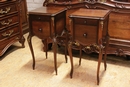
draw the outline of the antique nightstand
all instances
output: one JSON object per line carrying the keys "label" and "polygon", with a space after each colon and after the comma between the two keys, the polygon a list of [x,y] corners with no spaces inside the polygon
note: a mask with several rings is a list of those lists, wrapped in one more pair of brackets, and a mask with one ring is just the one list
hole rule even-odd
{"label": "antique nightstand", "polygon": [[[98,58],[97,75],[97,84],[99,84],[99,75],[100,65],[102,60],[103,50],[106,47],[103,44],[103,43],[107,43],[107,34],[108,19],[110,11],[108,10],[104,10],[88,9],[82,9],[84,8],[80,9],[71,14],[70,14],[69,18],[70,16],[70,30],[72,37],[72,41],[70,41],[69,47],[68,49],[71,60],[71,71],[70,75],[72,78],[73,70],[73,61],[71,47],[72,49],[72,44],[74,44],[78,46],[80,46],[81,49],[79,50],[84,50],[84,51],[89,53],[94,52],[98,52],[99,54]],[[104,61],[105,71],[106,69],[106,49],[105,51],[105,56]],[[79,64],[81,61],[81,56],[80,59]],[[109,44],[105,44],[107,45]]]}
{"label": "antique nightstand", "polygon": [[[52,40],[54,53],[54,64],[56,73],[57,75],[57,62],[56,55],[57,49],[57,45],[58,41],[57,43],[58,38],[64,38],[62,37],[61,37],[63,33],[66,29],[66,9],[64,8],[48,7],[42,7],[38,8],[29,12],[29,23],[30,27],[29,25],[30,33],[29,31],[28,41],[32,55],[33,61],[33,70],[35,67],[35,62],[34,51],[33,51],[31,39],[34,35],[38,37],[44,42],[44,46],[47,47],[48,43],[47,45],[47,39],[50,38]],[[46,51],[46,59],[47,57],[47,49]],[[67,56],[65,53],[65,57],[67,58]],[[67,46],[67,41],[66,44]]]}

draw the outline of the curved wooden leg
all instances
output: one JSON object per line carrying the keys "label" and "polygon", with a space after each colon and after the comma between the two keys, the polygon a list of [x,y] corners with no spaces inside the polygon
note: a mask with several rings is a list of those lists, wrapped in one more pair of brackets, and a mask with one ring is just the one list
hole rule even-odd
{"label": "curved wooden leg", "polygon": [[102,56],[103,52],[102,54],[102,48],[100,46],[99,51],[99,55],[98,60],[97,73],[97,85],[99,85],[99,80],[100,82],[99,77],[100,65],[102,60]]}
{"label": "curved wooden leg", "polygon": [[73,73],[73,59],[72,54],[71,43],[70,43],[68,47],[68,50],[70,58],[71,68],[70,76],[72,79]]}
{"label": "curved wooden leg", "polygon": [[54,63],[56,75],[57,75],[57,55],[56,57],[57,51],[57,43],[56,38],[53,38],[53,46],[54,58]]}
{"label": "curved wooden leg", "polygon": [[43,40],[42,41],[44,45],[43,50],[45,52],[52,49],[52,43],[53,43],[51,38],[47,38]]}
{"label": "curved wooden leg", "polygon": [[25,44],[25,39],[23,35],[22,37],[21,37],[19,42],[21,43],[23,48],[25,47],[24,42]]}
{"label": "curved wooden leg", "polygon": [[32,37],[29,33],[29,35],[27,39],[30,49],[32,55],[33,61],[33,65],[32,66],[34,70],[35,68],[35,58],[33,49],[32,44],[32,40],[31,42]]}
{"label": "curved wooden leg", "polygon": [[65,56],[66,64],[68,60],[67,55],[67,51],[69,39],[68,30],[66,28],[64,31],[66,39],[65,37]]}
{"label": "curved wooden leg", "polygon": [[107,51],[109,44],[109,37],[107,37],[107,39],[105,47],[104,58],[104,65],[105,71],[107,67],[106,60],[107,55]]}
{"label": "curved wooden leg", "polygon": [[105,71],[107,67],[106,61],[107,53],[106,54],[106,50],[105,48],[104,60],[104,67]]}
{"label": "curved wooden leg", "polygon": [[47,48],[48,50],[48,46],[47,39],[46,39],[42,40],[42,41],[44,45],[44,50],[46,54],[46,58],[47,60],[48,55],[47,51],[48,52]]}
{"label": "curved wooden leg", "polygon": [[82,53],[82,47],[80,45],[80,54],[79,65],[81,65],[81,61]]}
{"label": "curved wooden leg", "polygon": [[67,50],[68,46],[67,42],[69,41],[65,41],[65,56],[66,64],[68,60],[67,59]]}

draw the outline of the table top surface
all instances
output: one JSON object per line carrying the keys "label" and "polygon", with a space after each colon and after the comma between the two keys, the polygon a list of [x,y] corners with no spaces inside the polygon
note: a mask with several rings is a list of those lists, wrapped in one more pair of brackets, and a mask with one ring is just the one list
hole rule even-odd
{"label": "table top surface", "polygon": [[54,16],[62,12],[68,10],[64,7],[39,7],[41,8],[37,8],[31,11],[29,11],[29,14],[31,14],[38,15],[36,14],[41,15],[45,15]]}
{"label": "table top surface", "polygon": [[106,10],[94,9],[86,9],[82,8],[78,10],[69,15],[70,19],[72,17],[81,18],[85,18],[98,19],[104,19],[110,12],[110,10]]}

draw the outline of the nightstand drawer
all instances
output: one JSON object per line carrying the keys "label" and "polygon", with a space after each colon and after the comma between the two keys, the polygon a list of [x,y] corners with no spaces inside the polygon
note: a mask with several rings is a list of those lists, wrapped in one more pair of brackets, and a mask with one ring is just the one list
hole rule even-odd
{"label": "nightstand drawer", "polygon": [[0,41],[2,41],[6,39],[11,38],[13,36],[18,35],[20,31],[19,30],[19,26],[17,25],[12,27],[11,27],[5,30],[0,31]]}
{"label": "nightstand drawer", "polygon": [[88,26],[90,25],[84,26],[86,25],[79,25],[77,24],[73,27],[75,27],[74,34],[74,39],[80,42],[81,43],[85,44],[89,44],[97,42],[97,36],[98,32],[97,34],[98,30],[97,32],[97,27],[93,26]]}
{"label": "nightstand drawer", "polygon": [[50,17],[51,18],[52,17],[48,16],[36,15],[30,15],[30,18],[34,21],[51,21]]}
{"label": "nightstand drawer", "polygon": [[34,21],[32,23],[32,28],[33,34],[42,39],[44,39],[48,37],[50,37],[51,34],[49,33],[51,32],[50,29],[50,23],[48,22]]}
{"label": "nightstand drawer", "polygon": [[0,30],[1,30],[5,28],[13,25],[18,24],[19,20],[18,19],[18,15],[16,13],[15,15],[4,17],[4,18],[0,20]]}
{"label": "nightstand drawer", "polygon": [[98,24],[98,20],[89,19],[79,18],[74,18],[75,24],[79,24],[88,25],[97,26]]}

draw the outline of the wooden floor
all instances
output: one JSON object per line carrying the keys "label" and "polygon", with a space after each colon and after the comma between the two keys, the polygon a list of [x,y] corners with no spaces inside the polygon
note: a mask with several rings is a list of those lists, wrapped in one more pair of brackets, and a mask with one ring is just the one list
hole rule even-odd
{"label": "wooden floor", "polygon": [[[58,51],[57,59],[58,71],[58,75],[55,74],[54,67],[53,54],[52,50],[48,52],[48,59],[46,59],[45,54],[42,49],[43,46],[41,40],[40,40],[36,37],[34,37],[32,41],[33,41],[35,52],[36,62],[36,66],[34,71],[32,68],[32,58],[29,47],[28,46],[27,39],[25,43],[25,48],[19,48],[20,44],[16,43],[12,46],[10,48],[1,58],[0,56],[0,87],[126,87],[130,87],[130,61],[123,57],[118,57],[114,55],[108,55],[107,60],[107,69],[105,72],[103,63],[101,64],[100,75],[100,82],[99,86],[96,85],[96,78],[97,60],[97,54],[83,54],[83,57],[81,66],[78,65],[79,57],[79,52],[77,51],[73,51],[74,59],[74,69],[73,78],[71,79],[69,75],[70,71],[70,66],[69,55],[68,58],[68,63],[65,63],[64,52],[64,48],[62,47],[57,49]],[[24,35],[26,39],[28,35],[28,33]]]}

